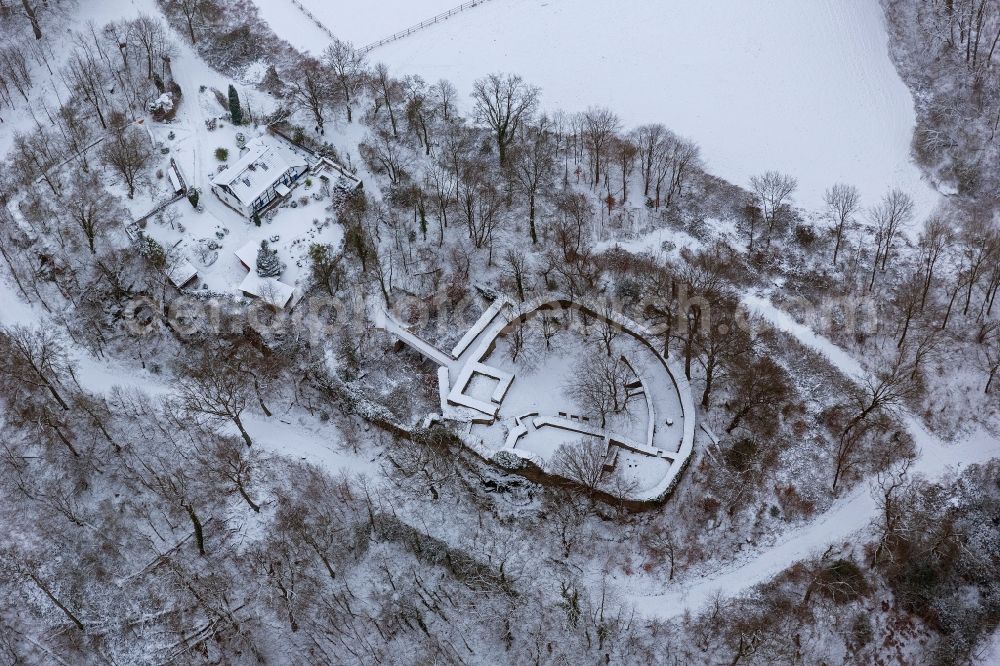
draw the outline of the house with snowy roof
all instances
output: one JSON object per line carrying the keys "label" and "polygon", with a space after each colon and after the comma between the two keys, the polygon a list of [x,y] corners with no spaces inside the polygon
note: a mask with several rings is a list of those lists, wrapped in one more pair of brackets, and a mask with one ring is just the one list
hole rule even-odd
{"label": "house with snowy roof", "polygon": [[266,137],[258,137],[247,143],[238,161],[214,176],[211,180],[212,191],[227,205],[249,218],[289,195],[296,182],[309,168],[307,159],[292,149]]}

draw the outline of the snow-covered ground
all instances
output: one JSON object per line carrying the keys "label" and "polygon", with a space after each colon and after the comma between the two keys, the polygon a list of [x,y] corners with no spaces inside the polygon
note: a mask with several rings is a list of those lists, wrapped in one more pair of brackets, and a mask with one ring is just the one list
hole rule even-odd
{"label": "snow-covered ground", "polygon": [[[545,110],[583,111],[590,105],[604,105],[617,112],[628,126],[658,121],[699,143],[709,170],[743,186],[753,174],[776,168],[800,179],[796,202],[810,209],[820,208],[824,190],[838,180],[858,185],[865,203],[874,203],[889,187],[898,186],[914,195],[919,213],[930,211],[938,197],[909,158],[914,118],[912,98],[890,62],[880,6],[872,0],[775,0],[766,3],[735,0],[695,3],[678,0],[493,0],[369,53],[370,60],[387,62],[398,74],[419,74],[427,80],[451,79],[465,100],[475,78],[494,71],[516,72],[542,88]],[[412,2],[393,0],[358,4],[341,1],[304,0],[316,13],[331,16],[326,24],[335,34],[360,44],[381,37],[442,10],[442,0]],[[277,33],[298,47],[318,52],[328,38],[287,0],[256,0]]]}

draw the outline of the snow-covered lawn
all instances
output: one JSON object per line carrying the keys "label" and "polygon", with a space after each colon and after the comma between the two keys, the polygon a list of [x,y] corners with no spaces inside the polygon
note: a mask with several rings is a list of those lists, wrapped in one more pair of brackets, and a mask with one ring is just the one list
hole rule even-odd
{"label": "snow-covered lawn", "polygon": [[[369,53],[370,61],[385,61],[399,74],[418,74],[431,82],[443,77],[455,82],[465,103],[474,79],[492,71],[516,72],[542,88],[545,110],[583,111],[590,105],[604,105],[617,112],[628,126],[658,121],[699,143],[709,170],[743,186],[753,174],[774,168],[799,178],[798,204],[819,209],[825,188],[840,180],[858,185],[865,203],[873,203],[889,187],[900,186],[916,198],[918,213],[930,210],[937,198],[909,158],[914,118],[912,99],[888,57],[883,19],[878,2],[855,0],[801,0],[688,2],[683,0],[493,0]],[[360,43],[384,36],[442,10],[442,0],[409,3],[398,0],[360,5],[304,0],[332,17],[327,25],[334,33]],[[301,48],[320,51],[326,38],[287,0],[256,0],[278,34]]]}

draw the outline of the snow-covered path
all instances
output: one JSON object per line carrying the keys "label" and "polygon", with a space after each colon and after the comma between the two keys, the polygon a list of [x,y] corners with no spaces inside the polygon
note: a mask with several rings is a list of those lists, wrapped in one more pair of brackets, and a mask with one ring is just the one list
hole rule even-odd
{"label": "snow-covered path", "polygon": [[[663,594],[645,595],[634,590],[624,590],[637,612],[649,618],[670,619],[701,608],[719,594],[727,598],[766,581],[796,562],[822,551],[826,546],[851,540],[852,535],[866,529],[876,515],[878,507],[870,485],[862,482],[849,493],[841,497],[824,513],[771,546],[732,566],[700,579],[676,584]],[[916,417],[906,414],[904,422],[917,447],[917,457],[909,471],[934,480],[970,464],[981,463],[1000,455],[1000,439],[981,429],[958,443],[948,445],[926,430]],[[853,378],[863,377],[865,372],[858,362],[833,342],[802,325],[762,296],[746,295],[743,300],[751,311],[762,316],[777,328],[793,335],[802,343],[825,355],[835,367]]]}

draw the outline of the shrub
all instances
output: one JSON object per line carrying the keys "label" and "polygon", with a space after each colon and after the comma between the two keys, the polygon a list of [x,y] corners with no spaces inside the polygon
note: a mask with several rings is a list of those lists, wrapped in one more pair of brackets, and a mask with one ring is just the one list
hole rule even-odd
{"label": "shrub", "polygon": [[797,243],[802,247],[808,249],[814,244],[817,238],[815,230],[810,225],[800,225],[795,226],[794,232],[794,236]]}
{"label": "shrub", "polygon": [[811,586],[817,592],[839,603],[844,603],[865,595],[868,590],[868,585],[863,572],[853,561],[845,559],[837,559],[821,569],[814,580]]}
{"label": "shrub", "polygon": [[217,160],[221,162],[228,160],[229,154],[229,150],[223,147],[217,147],[214,154]]}

